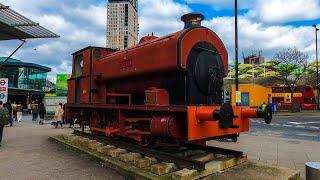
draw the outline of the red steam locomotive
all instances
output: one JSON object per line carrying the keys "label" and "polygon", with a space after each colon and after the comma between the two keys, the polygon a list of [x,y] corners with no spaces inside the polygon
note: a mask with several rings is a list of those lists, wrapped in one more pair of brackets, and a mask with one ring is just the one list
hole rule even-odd
{"label": "red steam locomotive", "polygon": [[68,80],[68,102],[66,106],[66,118],[87,120],[92,133],[102,133],[108,136],[118,136],[132,139],[144,146],[150,146],[158,140],[177,142],[181,141],[188,142],[203,142],[207,140],[224,137],[249,130],[249,118],[264,118],[267,123],[271,122],[271,111],[267,108],[266,112],[246,107],[233,107],[229,104],[222,102],[223,90],[223,79],[228,71],[228,56],[225,46],[217,35],[208,28],[201,26],[201,22],[205,17],[200,14],[186,14],[180,18],[185,24],[184,30],[159,38],[154,35],[143,37],[136,46],[119,51],[107,48],[87,47],[73,53],[73,66],[71,79]]}

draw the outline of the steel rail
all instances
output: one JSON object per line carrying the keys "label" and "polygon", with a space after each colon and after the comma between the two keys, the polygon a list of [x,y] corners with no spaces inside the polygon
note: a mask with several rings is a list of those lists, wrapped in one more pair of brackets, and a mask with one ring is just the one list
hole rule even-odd
{"label": "steel rail", "polygon": [[208,153],[213,152],[219,154],[226,155],[228,157],[243,157],[243,152],[229,149],[221,148],[220,147],[208,146],[192,143],[179,143],[183,146],[189,148],[187,149],[196,150],[203,150],[207,152]]}
{"label": "steel rail", "polygon": [[100,142],[104,143],[128,150],[134,152],[142,154],[146,156],[150,156],[163,161],[174,163],[180,168],[190,168],[200,170],[204,170],[205,168],[205,164],[197,161],[184,159],[170,154],[155,150],[141,147],[141,146],[130,143],[129,143],[122,141],[118,141],[114,139],[108,138],[104,136],[99,136],[84,132],[76,130],[75,129],[74,134],[92,139],[94,139]]}
{"label": "steel rail", "polygon": [[[78,130],[74,130],[73,134],[91,139],[93,139],[106,144],[113,145],[120,148],[126,149],[126,150],[142,154],[146,156],[150,156],[163,161],[168,162],[174,163],[180,168],[188,168],[195,169],[200,171],[205,170],[206,162],[202,162],[190,159],[186,159],[173,154],[174,153],[168,153],[153,149],[147,148],[131,143],[126,142],[124,141],[120,141],[114,138],[109,138],[105,136],[100,136]],[[189,149],[187,150],[198,150],[203,151],[207,153],[212,153],[225,155],[228,157],[232,156],[233,157],[243,157],[243,152],[227,149],[209,146],[206,146],[188,143],[184,143],[183,146]]]}

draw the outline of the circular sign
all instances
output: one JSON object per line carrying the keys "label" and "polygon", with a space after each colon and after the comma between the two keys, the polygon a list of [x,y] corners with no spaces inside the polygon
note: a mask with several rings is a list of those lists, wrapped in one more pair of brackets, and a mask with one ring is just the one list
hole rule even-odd
{"label": "circular sign", "polygon": [[6,96],[4,93],[0,93],[0,99],[4,99]]}
{"label": "circular sign", "polygon": [[6,84],[6,81],[4,80],[0,80],[0,85],[2,85],[2,86]]}

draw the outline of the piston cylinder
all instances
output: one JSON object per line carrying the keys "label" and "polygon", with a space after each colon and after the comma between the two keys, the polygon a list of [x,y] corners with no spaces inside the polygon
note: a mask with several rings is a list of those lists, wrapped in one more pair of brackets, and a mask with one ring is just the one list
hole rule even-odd
{"label": "piston cylinder", "polygon": [[182,125],[173,117],[166,116],[164,117],[154,117],[151,121],[150,129],[152,137],[153,136],[161,137],[180,138],[182,135]]}

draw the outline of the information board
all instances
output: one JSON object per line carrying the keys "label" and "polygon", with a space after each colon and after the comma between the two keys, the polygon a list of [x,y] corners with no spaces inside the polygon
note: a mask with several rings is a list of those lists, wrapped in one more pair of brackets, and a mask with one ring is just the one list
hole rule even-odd
{"label": "information board", "polygon": [[242,102],[241,97],[241,92],[240,91],[236,91],[236,103],[241,103]]}
{"label": "information board", "polygon": [[7,102],[8,98],[8,78],[0,78],[0,101],[4,102],[3,103]]}
{"label": "information board", "polygon": [[56,89],[59,90],[67,90],[68,88],[67,84],[67,80],[71,77],[71,74],[57,74],[56,79]]}

